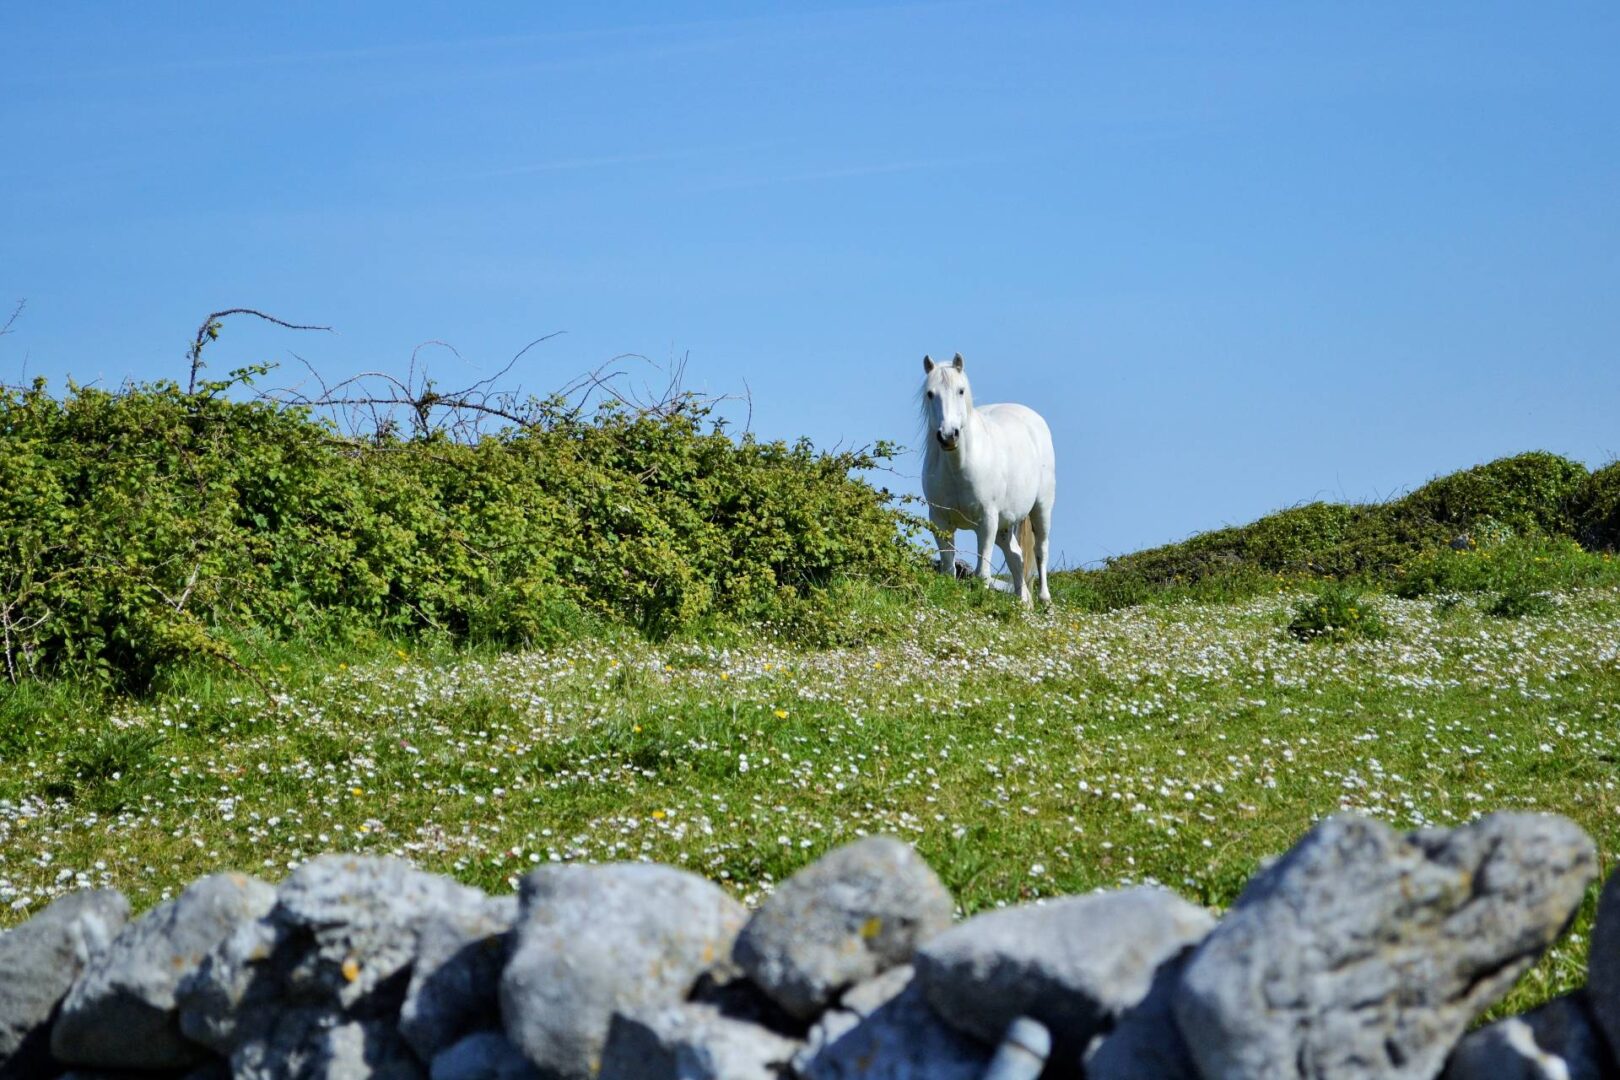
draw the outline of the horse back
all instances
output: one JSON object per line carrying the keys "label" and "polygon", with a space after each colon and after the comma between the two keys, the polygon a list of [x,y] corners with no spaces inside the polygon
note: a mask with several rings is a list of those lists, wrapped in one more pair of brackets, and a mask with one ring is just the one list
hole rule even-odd
{"label": "horse back", "polygon": [[979,407],[978,411],[983,419],[997,431],[999,439],[1015,445],[1018,439],[1029,439],[1037,455],[1049,462],[1053,456],[1053,446],[1050,430],[1045,420],[1035,411],[1024,405],[1016,403],[995,403]]}

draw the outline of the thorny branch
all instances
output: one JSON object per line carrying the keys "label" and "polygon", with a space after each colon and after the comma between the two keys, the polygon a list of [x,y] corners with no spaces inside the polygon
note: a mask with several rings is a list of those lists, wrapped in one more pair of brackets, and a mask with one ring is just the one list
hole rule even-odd
{"label": "thorny branch", "polygon": [[[730,398],[697,396],[684,388],[686,357],[662,366],[636,353],[617,356],[572,380],[545,398],[527,395],[519,388],[499,388],[520,359],[531,349],[562,334],[561,330],[531,340],[495,372],[460,388],[444,389],[429,373],[422,353],[431,348],[442,348],[461,361],[461,355],[451,344],[433,339],[415,347],[404,375],[369,369],[331,383],[305,358],[295,355],[317,387],[287,386],[261,392],[262,399],[302,407],[326,415],[348,438],[380,442],[400,433],[404,423],[414,438],[440,432],[460,442],[477,442],[490,422],[524,428],[577,418],[595,403],[608,402],[642,416],[663,417],[688,409],[710,406]],[[636,364],[645,365],[641,379],[634,379]]]}
{"label": "thorny branch", "polygon": [[[621,354],[584,373],[544,398],[524,394],[520,387],[500,388],[503,381],[530,350],[563,334],[559,330],[530,340],[497,371],[457,389],[444,389],[429,374],[423,352],[438,347],[464,363],[461,353],[451,343],[434,339],[415,346],[403,377],[383,370],[366,370],[330,383],[306,358],[293,354],[319,389],[313,392],[298,384],[259,391],[260,400],[304,408],[328,418],[349,439],[363,439],[379,445],[401,432],[403,417],[413,438],[442,434],[460,442],[475,442],[486,434],[485,425],[492,421],[523,428],[576,419],[594,404],[608,403],[639,416],[662,418],[684,411],[702,411],[729,400],[742,399],[748,407],[744,433],[752,429],[752,394],[704,396],[684,388],[687,355],[661,365],[639,354]],[[202,322],[188,351],[191,367],[187,393],[196,393],[203,349],[219,335],[224,317],[248,314],[289,329],[330,331],[330,327],[292,323],[252,308],[239,307],[210,313]],[[634,364],[645,364],[640,381],[632,383]],[[224,388],[228,383],[204,383],[205,388]],[[268,366],[243,370],[261,375]]]}
{"label": "thorny branch", "polygon": [[198,371],[204,366],[201,356],[203,348],[208,342],[216,339],[221,327],[221,320],[232,315],[243,314],[252,315],[285,328],[300,330],[315,330],[331,332],[331,327],[296,324],[288,322],[258,310],[249,308],[234,308],[210,313],[199,327],[193,343],[189,348],[190,370],[187,390],[188,394],[195,392]]}

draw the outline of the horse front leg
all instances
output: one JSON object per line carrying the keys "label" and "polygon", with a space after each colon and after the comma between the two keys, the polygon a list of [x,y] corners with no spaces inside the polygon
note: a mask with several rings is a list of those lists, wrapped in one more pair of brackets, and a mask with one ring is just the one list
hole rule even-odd
{"label": "horse front leg", "polygon": [[991,554],[992,544],[997,534],[996,523],[996,515],[986,512],[975,527],[978,556],[977,567],[975,576],[988,585],[992,582],[992,563]]}
{"label": "horse front leg", "polygon": [[930,507],[930,519],[936,530],[936,539],[939,551],[937,569],[940,574],[955,577],[955,554],[954,539],[955,531],[952,527],[948,515],[941,511]]}

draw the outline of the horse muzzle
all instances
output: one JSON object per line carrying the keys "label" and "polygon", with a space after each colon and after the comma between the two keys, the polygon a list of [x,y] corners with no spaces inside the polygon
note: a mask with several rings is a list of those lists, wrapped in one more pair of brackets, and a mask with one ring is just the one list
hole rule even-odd
{"label": "horse muzzle", "polygon": [[958,446],[959,439],[955,437],[948,439],[942,434],[936,432],[936,439],[940,447],[947,452],[954,452]]}

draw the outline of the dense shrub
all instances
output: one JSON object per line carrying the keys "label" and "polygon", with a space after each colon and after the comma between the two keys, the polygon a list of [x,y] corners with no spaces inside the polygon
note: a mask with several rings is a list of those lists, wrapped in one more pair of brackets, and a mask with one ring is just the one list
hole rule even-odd
{"label": "dense shrub", "polygon": [[109,392],[76,386],[59,399],[38,382],[30,391],[0,391],[0,636],[9,677],[72,669],[137,689],[176,657],[210,654],[230,659],[227,641],[249,634],[439,633],[457,640],[508,643],[548,641],[593,621],[620,622],[659,637],[712,619],[805,623],[842,579],[884,580],[911,574],[921,562],[889,497],[851,475],[886,458],[888,451],[819,453],[809,445],[732,439],[689,398],[658,416],[608,408],[584,418],[549,409],[543,423],[464,443],[445,438],[348,440],[297,408],[184,393],[167,383]]}
{"label": "dense shrub", "polygon": [[1574,530],[1574,514],[1589,477],[1585,466],[1547,452],[1529,452],[1440,477],[1389,505],[1391,513],[1418,526],[1434,525],[1448,531],[1464,531],[1485,518],[1505,525],[1521,535],[1571,535]]}
{"label": "dense shrub", "polygon": [[1167,545],[1111,560],[1110,567],[1129,570],[1151,582],[1188,582],[1245,568],[1271,573],[1300,573],[1321,572],[1320,561],[1341,544],[1348,533],[1368,514],[1368,508],[1317,502],[1275,513],[1248,525],[1212,530],[1177,544]]}
{"label": "dense shrub", "polygon": [[1581,543],[1594,550],[1613,551],[1620,550],[1620,461],[1592,472],[1579,499],[1575,524],[1577,537]]}

